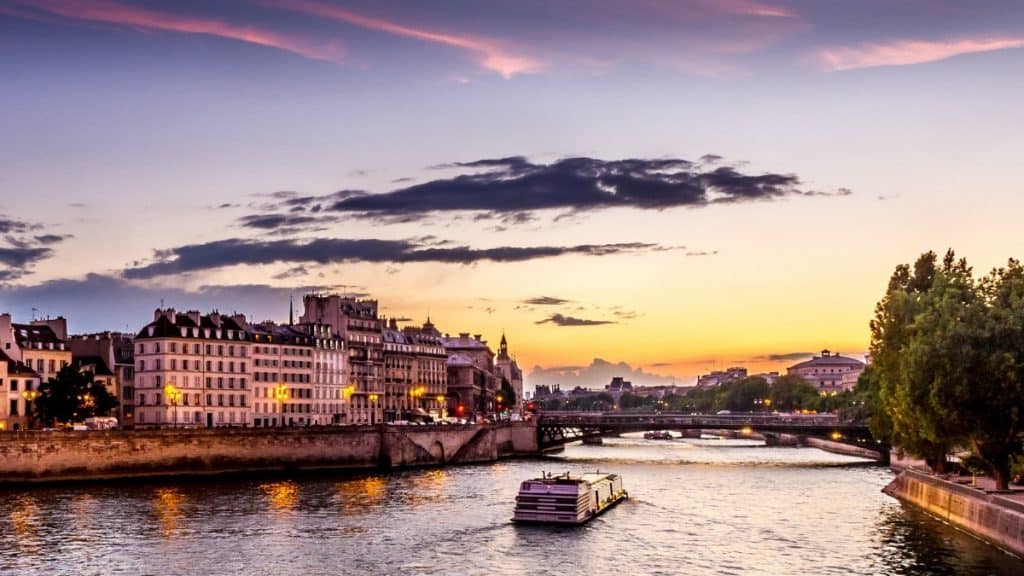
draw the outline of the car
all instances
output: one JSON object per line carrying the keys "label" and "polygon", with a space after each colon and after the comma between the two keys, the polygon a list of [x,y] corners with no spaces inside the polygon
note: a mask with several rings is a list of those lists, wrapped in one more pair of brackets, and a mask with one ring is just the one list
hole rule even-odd
{"label": "car", "polygon": [[730,415],[733,413],[729,410],[721,410],[716,413],[718,415]]}

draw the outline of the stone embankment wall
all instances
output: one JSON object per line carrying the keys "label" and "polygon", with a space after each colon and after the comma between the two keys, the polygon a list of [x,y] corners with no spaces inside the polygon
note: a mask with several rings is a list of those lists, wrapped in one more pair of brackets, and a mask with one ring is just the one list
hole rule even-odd
{"label": "stone embankment wall", "polygon": [[259,429],[225,429],[58,432],[29,432],[0,434],[0,483],[14,483],[230,473],[237,472],[329,469],[368,470],[494,461],[503,457],[536,454],[536,427],[530,423],[454,426],[378,426]]}
{"label": "stone embankment wall", "polygon": [[934,516],[1016,555],[1024,557],[1024,504],[997,494],[990,494],[912,470],[904,470],[882,492],[919,508]]}

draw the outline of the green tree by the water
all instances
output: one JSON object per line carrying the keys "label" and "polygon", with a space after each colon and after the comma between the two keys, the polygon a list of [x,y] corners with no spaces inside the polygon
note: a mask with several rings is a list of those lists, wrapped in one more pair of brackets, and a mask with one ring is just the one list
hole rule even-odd
{"label": "green tree by the water", "polygon": [[874,433],[885,433],[893,444],[923,458],[937,473],[947,470],[947,454],[955,447],[970,448],[977,459],[985,465],[1001,490],[1007,488],[1011,459],[1022,452],[1021,436],[1024,404],[1024,271],[1016,260],[977,281],[966,261],[949,251],[940,263],[933,251],[922,255],[913,266],[899,265],[893,274],[886,294],[877,306],[872,329],[871,352],[874,364],[864,387],[877,389],[877,413],[871,418]]}
{"label": "green tree by the water", "polygon": [[39,388],[39,395],[35,401],[36,414],[43,426],[53,426],[59,423],[69,423],[80,422],[87,418],[95,416],[109,416],[118,403],[117,399],[111,395],[103,384],[94,382],[93,372],[82,372],[71,366],[64,366],[56,376],[41,384]]}

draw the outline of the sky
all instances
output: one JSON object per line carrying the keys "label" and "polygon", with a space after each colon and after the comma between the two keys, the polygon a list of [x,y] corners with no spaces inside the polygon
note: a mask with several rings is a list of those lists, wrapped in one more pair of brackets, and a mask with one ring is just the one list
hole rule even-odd
{"label": "sky", "polygon": [[954,249],[981,272],[1024,254],[1020,224],[1024,175],[1024,3],[1014,1],[880,0],[778,0],[408,1],[256,0],[250,1],[0,0],[0,308],[19,321],[63,314],[74,332],[140,329],[158,306],[240,312],[255,320],[287,320],[289,300],[312,290],[375,297],[384,315],[410,325],[430,318],[442,331],[480,333],[495,346],[503,332],[531,384],[602,386],[614,374],[639,383],[691,383],[699,373],[735,365],[778,371],[825,348],[861,359],[870,341],[869,320],[894,268],[929,250]]}

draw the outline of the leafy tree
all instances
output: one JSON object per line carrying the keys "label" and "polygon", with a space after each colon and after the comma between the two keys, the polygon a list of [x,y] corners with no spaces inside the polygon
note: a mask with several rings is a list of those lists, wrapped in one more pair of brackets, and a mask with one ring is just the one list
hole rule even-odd
{"label": "leafy tree", "polygon": [[619,403],[620,408],[624,410],[651,407],[658,399],[652,396],[640,395],[629,393],[625,393],[620,396]]}
{"label": "leafy tree", "polygon": [[718,410],[724,409],[732,411],[752,411],[764,405],[754,401],[769,398],[769,386],[766,380],[761,377],[754,376],[745,378],[720,386],[716,395],[715,405]]}
{"label": "leafy tree", "polygon": [[1008,485],[1011,458],[1021,453],[1022,410],[1024,406],[1024,271],[1015,259],[976,282],[970,267],[950,250],[939,265],[931,251],[917,260],[912,274],[907,266],[897,267],[885,297],[878,305],[872,327],[872,352],[877,383],[878,405],[885,418],[871,425],[889,433],[892,442],[925,459],[937,471],[945,470],[946,454],[954,445],[970,446],[977,462],[982,462],[1002,490]]}
{"label": "leafy tree", "polygon": [[118,404],[117,399],[109,393],[103,384],[94,382],[93,372],[82,372],[71,366],[64,366],[56,376],[41,384],[38,397],[35,401],[36,415],[45,426],[51,426],[60,422],[67,423],[78,422],[93,416],[108,416]]}
{"label": "leafy tree", "polygon": [[798,375],[790,374],[781,376],[771,385],[770,396],[772,408],[782,412],[789,412],[802,409],[810,409],[815,406],[820,395],[813,385]]}

